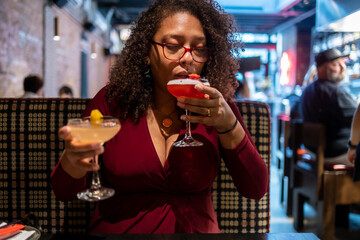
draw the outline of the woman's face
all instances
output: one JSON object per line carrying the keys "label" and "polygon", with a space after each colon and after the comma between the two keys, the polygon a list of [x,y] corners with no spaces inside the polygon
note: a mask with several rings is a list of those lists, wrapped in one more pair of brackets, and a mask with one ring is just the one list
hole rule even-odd
{"label": "woman's face", "polygon": [[[179,12],[164,19],[161,23],[159,28],[153,38],[153,42],[178,44],[188,48],[195,47],[202,47],[206,46],[206,38],[201,24],[199,20],[191,14],[184,12]],[[177,78],[183,78],[192,73],[200,74],[204,65],[204,63],[195,62],[192,58],[190,52],[186,52],[184,56],[179,61],[172,61],[164,58],[162,46],[152,44],[151,50],[149,55],[152,74],[154,81],[155,88],[166,89],[166,85],[169,80]]]}

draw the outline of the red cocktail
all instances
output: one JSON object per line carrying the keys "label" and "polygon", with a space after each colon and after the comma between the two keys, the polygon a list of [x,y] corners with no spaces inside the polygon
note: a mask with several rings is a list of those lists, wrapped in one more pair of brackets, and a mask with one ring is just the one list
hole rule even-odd
{"label": "red cocktail", "polygon": [[205,94],[198,91],[193,87],[197,84],[200,84],[209,85],[207,81],[206,83],[208,84],[205,84],[198,80],[188,79],[175,79],[177,80],[172,80],[168,82],[167,87],[168,91],[175,97],[180,97],[199,98],[204,98]]}
{"label": "red cocktail", "polygon": [[[200,98],[205,98],[205,94],[196,90],[195,87],[196,84],[202,84],[208,86],[210,86],[208,81],[205,79],[198,79],[200,80],[192,79],[177,79],[173,80],[170,80],[167,84],[167,88],[170,93],[175,97]],[[190,124],[190,122],[186,120],[186,131],[184,139],[174,143],[174,146],[179,147],[198,146],[202,146],[203,144],[204,143],[194,140],[191,135]],[[186,108],[186,115],[190,115],[191,113]]]}

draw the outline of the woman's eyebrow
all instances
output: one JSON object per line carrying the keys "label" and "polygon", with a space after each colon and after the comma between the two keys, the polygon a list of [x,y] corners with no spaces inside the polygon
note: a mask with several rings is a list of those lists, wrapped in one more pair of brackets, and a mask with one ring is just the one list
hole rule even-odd
{"label": "woman's eyebrow", "polygon": [[181,35],[175,34],[167,34],[165,35],[164,35],[162,39],[164,40],[169,39],[181,39],[185,38]]}
{"label": "woman's eyebrow", "polygon": [[[184,36],[177,34],[167,34],[163,36],[162,40],[171,39],[182,39],[180,40],[184,39]],[[197,41],[204,41],[206,40],[205,36],[195,36],[194,40],[195,39]]]}

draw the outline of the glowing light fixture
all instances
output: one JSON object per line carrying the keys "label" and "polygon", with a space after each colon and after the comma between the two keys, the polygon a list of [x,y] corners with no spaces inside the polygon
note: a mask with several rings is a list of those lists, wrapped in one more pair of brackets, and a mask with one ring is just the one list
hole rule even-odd
{"label": "glowing light fixture", "polygon": [[54,33],[53,40],[55,41],[59,41],[61,38],[59,34],[58,23],[58,17],[55,17],[54,20]]}
{"label": "glowing light fixture", "polygon": [[280,62],[281,75],[280,76],[280,84],[283,85],[289,85],[290,81],[290,73],[291,63],[289,55],[287,52],[284,52],[282,55]]}
{"label": "glowing light fixture", "polygon": [[131,32],[132,31],[128,28],[124,28],[120,30],[120,39],[123,41],[127,41],[129,39]]}
{"label": "glowing light fixture", "polygon": [[96,42],[92,42],[91,45],[91,53],[90,57],[93,59],[95,59],[97,57],[96,48]]}

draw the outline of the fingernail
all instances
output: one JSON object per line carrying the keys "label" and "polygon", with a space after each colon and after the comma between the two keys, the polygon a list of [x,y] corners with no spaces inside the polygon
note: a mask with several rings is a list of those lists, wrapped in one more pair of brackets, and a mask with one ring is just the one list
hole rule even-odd
{"label": "fingernail", "polygon": [[179,102],[184,102],[186,100],[184,98],[180,97],[178,97],[177,100]]}
{"label": "fingernail", "polygon": [[185,106],[185,104],[181,102],[177,102],[177,106],[181,107],[182,108],[186,107]]}
{"label": "fingernail", "polygon": [[99,155],[103,153],[104,152],[103,149],[100,149],[95,151],[97,155]]}
{"label": "fingernail", "polygon": [[92,143],[91,146],[93,148],[99,148],[101,146],[100,143]]}
{"label": "fingernail", "polygon": [[196,84],[195,87],[196,90],[202,90],[203,88],[202,84]]}

